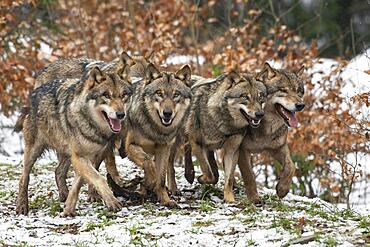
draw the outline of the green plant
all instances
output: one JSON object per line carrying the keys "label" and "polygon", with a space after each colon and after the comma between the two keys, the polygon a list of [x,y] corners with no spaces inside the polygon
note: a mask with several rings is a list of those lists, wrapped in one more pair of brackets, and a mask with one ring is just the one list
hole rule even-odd
{"label": "green plant", "polygon": [[197,221],[192,223],[192,226],[195,227],[206,227],[214,224],[215,223],[210,220],[206,221]]}
{"label": "green plant", "polygon": [[338,241],[333,237],[332,236],[328,236],[324,241],[325,246],[329,247],[333,247],[338,245]]}

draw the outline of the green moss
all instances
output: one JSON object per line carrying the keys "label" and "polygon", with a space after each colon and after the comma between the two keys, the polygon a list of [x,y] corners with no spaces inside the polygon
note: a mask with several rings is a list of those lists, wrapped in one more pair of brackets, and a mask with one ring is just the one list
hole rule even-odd
{"label": "green moss", "polygon": [[214,223],[210,220],[206,221],[197,221],[192,223],[192,226],[195,227],[206,227],[212,225],[214,225]]}

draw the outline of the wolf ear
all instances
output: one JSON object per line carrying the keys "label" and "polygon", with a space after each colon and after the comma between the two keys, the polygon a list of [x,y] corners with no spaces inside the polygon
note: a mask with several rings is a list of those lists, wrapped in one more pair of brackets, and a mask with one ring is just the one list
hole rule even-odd
{"label": "wolf ear", "polygon": [[175,77],[182,81],[188,86],[190,87],[191,85],[190,78],[191,80],[191,70],[190,66],[186,64],[187,65],[182,66],[175,74]]}
{"label": "wolf ear", "polygon": [[144,58],[148,61],[152,60],[153,59],[154,51],[155,50],[150,50],[146,52],[144,56]]}
{"label": "wolf ear", "polygon": [[153,80],[157,79],[160,75],[160,71],[156,68],[154,64],[150,63],[149,64],[147,67],[146,72],[146,84],[148,84]]}
{"label": "wolf ear", "polygon": [[136,63],[135,62],[125,51],[123,51],[120,56],[119,58],[119,62],[123,65],[127,65],[126,64],[130,66],[131,66]]}
{"label": "wolf ear", "polygon": [[127,65],[124,65],[118,66],[116,73],[121,79],[129,83],[131,83],[130,70],[130,66],[126,64]]}
{"label": "wolf ear", "polygon": [[232,70],[227,76],[227,77],[231,83],[233,85],[238,84],[242,79],[242,78],[236,71]]}
{"label": "wolf ear", "polygon": [[265,82],[270,79],[276,76],[276,72],[275,72],[274,68],[271,67],[269,63],[265,62],[263,70],[259,73],[257,74],[256,79],[256,80],[260,81]]}
{"label": "wolf ear", "polygon": [[300,69],[296,72],[294,73],[298,76],[301,76],[302,75],[304,70],[305,70],[305,66],[303,64]]}
{"label": "wolf ear", "polygon": [[105,75],[100,69],[98,66],[96,66],[92,68],[89,73],[88,78],[86,81],[86,86],[89,90],[97,84],[99,84],[105,80],[106,80],[106,76]]}

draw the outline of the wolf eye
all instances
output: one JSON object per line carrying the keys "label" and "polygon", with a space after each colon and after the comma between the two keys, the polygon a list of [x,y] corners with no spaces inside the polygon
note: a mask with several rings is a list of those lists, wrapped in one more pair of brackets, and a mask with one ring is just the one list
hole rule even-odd
{"label": "wolf eye", "polygon": [[249,98],[246,94],[242,94],[240,97],[246,100],[249,100]]}
{"label": "wolf eye", "polygon": [[156,90],[156,95],[159,97],[163,97],[163,93],[159,90],[157,92]]}
{"label": "wolf eye", "polygon": [[287,89],[283,88],[281,90],[280,88],[280,92],[284,93],[288,93]]}
{"label": "wolf eye", "polygon": [[265,100],[265,94],[261,93],[259,95],[259,101],[264,102]]}
{"label": "wolf eye", "polygon": [[107,99],[110,99],[111,97],[109,93],[110,92],[105,92],[101,95]]}
{"label": "wolf eye", "polygon": [[126,91],[125,93],[124,91],[121,96],[121,98],[125,98],[127,95]]}
{"label": "wolf eye", "polygon": [[180,96],[180,93],[179,92],[175,92],[173,97],[176,98]]}

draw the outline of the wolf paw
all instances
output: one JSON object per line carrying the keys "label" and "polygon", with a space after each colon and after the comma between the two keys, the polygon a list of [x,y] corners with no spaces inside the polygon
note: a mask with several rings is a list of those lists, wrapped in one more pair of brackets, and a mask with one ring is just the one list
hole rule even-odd
{"label": "wolf paw", "polygon": [[198,182],[201,184],[215,184],[217,183],[216,179],[208,178],[205,176],[204,175],[200,175],[198,178]]}
{"label": "wolf paw", "polygon": [[169,189],[169,193],[174,196],[181,196],[181,191],[176,188],[177,189],[171,189],[173,190]]}
{"label": "wolf paw", "polygon": [[95,189],[91,189],[91,191],[89,188],[87,201],[90,202],[100,202],[102,198],[101,197],[96,191]]}
{"label": "wolf paw", "polygon": [[68,189],[66,190],[64,190],[60,189],[59,192],[59,198],[60,202],[65,202],[67,200],[68,194],[69,193]]}
{"label": "wolf paw", "polygon": [[116,212],[120,211],[122,209],[122,205],[121,202],[114,197],[110,198],[110,199],[105,201],[107,207],[109,211]]}
{"label": "wolf paw", "polygon": [[227,203],[235,203],[235,198],[233,193],[225,193],[224,196],[224,201]]}
{"label": "wolf paw", "polygon": [[280,182],[279,181],[276,187],[276,191],[279,198],[283,198],[288,194],[290,187],[289,185],[285,185]]}
{"label": "wolf paw", "polygon": [[16,214],[21,215],[19,214],[26,215],[27,215],[29,211],[28,203],[18,203],[16,209]]}
{"label": "wolf paw", "polygon": [[171,200],[168,201],[160,203],[164,206],[172,209],[173,208],[177,208],[179,207],[177,203],[175,201]]}
{"label": "wolf paw", "polygon": [[64,209],[63,214],[62,212],[61,217],[68,218],[66,217],[71,217],[73,218],[77,216],[77,214],[75,210],[69,209]]}
{"label": "wolf paw", "polygon": [[168,189],[167,189],[170,194],[174,196],[180,196],[181,194],[180,190],[178,188],[176,183],[171,183],[168,185]]}
{"label": "wolf paw", "polygon": [[113,181],[120,187],[124,187],[125,183],[123,178],[119,176],[111,176]]}
{"label": "wolf paw", "polygon": [[262,199],[258,197],[259,198],[250,199],[251,202],[257,207],[261,207],[265,204],[263,200]]}

